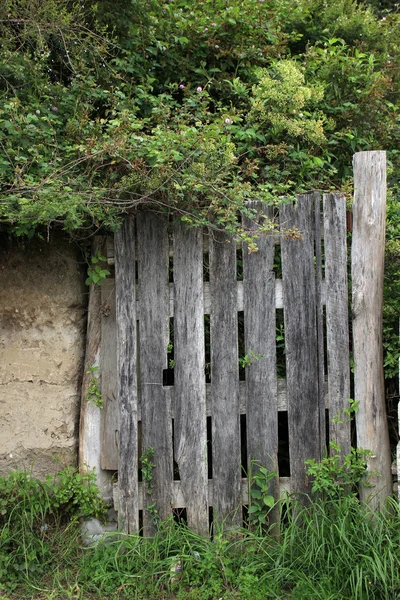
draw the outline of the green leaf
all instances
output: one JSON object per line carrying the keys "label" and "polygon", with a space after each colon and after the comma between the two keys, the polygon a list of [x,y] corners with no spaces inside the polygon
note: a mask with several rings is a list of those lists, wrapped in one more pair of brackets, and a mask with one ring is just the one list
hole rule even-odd
{"label": "green leaf", "polygon": [[260,499],[262,498],[262,494],[260,490],[254,489],[250,491],[250,493],[251,497],[256,499]]}
{"label": "green leaf", "polygon": [[250,506],[249,511],[248,509],[249,514],[253,514],[257,512],[259,512],[260,508],[256,505],[254,505],[254,504]]}
{"label": "green leaf", "polygon": [[270,508],[274,508],[273,507],[275,504],[275,500],[273,496],[269,495],[265,496],[264,495],[263,500],[264,504]]}

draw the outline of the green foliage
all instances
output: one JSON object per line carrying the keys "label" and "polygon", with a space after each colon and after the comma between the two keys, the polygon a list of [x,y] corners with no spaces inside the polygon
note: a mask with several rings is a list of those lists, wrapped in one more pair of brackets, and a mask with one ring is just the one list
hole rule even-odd
{"label": "green foliage", "polygon": [[92,364],[86,372],[89,376],[88,386],[88,390],[86,396],[86,401],[90,402],[94,405],[102,409],[103,407],[103,400],[97,374],[99,367]]}
{"label": "green foliage", "polygon": [[[161,523],[153,537],[108,535],[106,539],[82,552],[70,529],[69,547],[65,537],[59,552],[67,550],[66,554],[57,556],[58,561],[48,562],[45,577],[32,571],[13,580],[17,590],[8,594],[10,600],[25,598],[80,598],[158,600],[169,598],[176,600],[237,600],[263,600],[267,598],[321,599],[358,598],[395,600],[400,589],[400,560],[398,550],[400,514],[397,501],[389,502],[388,508],[373,514],[352,495],[336,500],[318,500],[305,507],[292,502],[286,506],[278,537],[272,538],[257,531],[215,529],[213,539],[195,534],[187,528],[170,520]],[[26,550],[28,540],[26,536],[21,542]],[[181,564],[181,572],[176,572],[177,563]]]}
{"label": "green foliage", "polygon": [[142,478],[145,483],[146,493],[151,495],[153,487],[152,480],[153,482],[153,471],[156,465],[153,461],[154,457],[154,448],[151,446],[145,450],[140,458],[141,466]]}
{"label": "green foliage", "polygon": [[88,268],[87,273],[86,285],[94,284],[97,285],[101,285],[101,283],[110,273],[110,271],[106,269],[103,269],[99,262],[106,262],[107,258],[98,253],[97,256],[91,256],[91,264]]}
{"label": "green foliage", "polygon": [[[220,228],[256,250],[256,234],[243,230],[237,214],[251,215],[245,203],[254,197],[273,205],[309,189],[341,189],[352,195],[352,153],[362,150],[387,149],[390,169],[389,175],[388,234],[385,291],[385,367],[388,378],[395,375],[399,353],[398,328],[399,300],[398,222],[400,157],[399,146],[399,12],[384,1],[370,0],[369,7],[354,0],[311,0],[229,1],[215,0],[162,2],[158,0],[111,3],[107,0],[70,3],[5,0],[0,7],[0,35],[3,51],[0,67],[0,221],[18,235],[32,235],[41,229],[59,225],[70,231],[107,229],[115,232],[125,213],[143,206],[175,214],[190,226]],[[105,276],[99,264],[90,264],[90,283]],[[273,232],[277,224],[265,219],[264,231]]]}
{"label": "green foliage", "polygon": [[239,366],[244,369],[245,368],[249,366],[255,361],[257,361],[263,358],[263,354],[256,354],[251,348],[248,353],[239,359]]}
{"label": "green foliage", "polygon": [[34,478],[25,472],[15,471],[0,480],[0,588],[13,589],[23,579],[32,580],[45,576],[54,566],[54,560],[69,560],[71,554],[75,553],[73,546],[79,530],[79,519],[94,516],[104,520],[106,513],[106,507],[96,486],[94,473],[79,474],[75,469],[69,467],[53,476],[48,476],[44,482]]}
{"label": "green foliage", "polygon": [[[151,496],[153,492],[153,471],[156,466],[154,462],[154,448],[151,446],[145,450],[140,458],[142,479],[144,483],[145,490],[147,495]],[[151,516],[154,522],[154,523],[158,525],[160,519],[158,511],[156,507],[156,501],[146,506],[146,510]]]}
{"label": "green foliage", "polygon": [[352,448],[350,453],[342,457],[339,446],[333,442],[330,442],[331,454],[318,462],[312,459],[306,461],[307,469],[307,474],[313,478],[312,492],[318,494],[327,499],[340,497],[350,491],[356,494],[359,483],[367,487],[368,482],[365,478],[367,467],[367,459],[372,456],[372,452],[361,448]]}
{"label": "green foliage", "polygon": [[[340,445],[332,441],[329,443],[330,453],[319,462],[314,459],[305,461],[307,468],[307,475],[313,477],[312,492],[323,498],[332,500],[339,499],[347,495],[357,493],[359,485],[370,486],[366,477],[367,467],[367,459],[373,456],[371,451],[360,448],[351,448],[349,454],[343,456]],[[333,417],[332,422],[338,424],[352,421],[359,410],[359,400],[348,399],[349,406],[340,413]],[[371,471],[370,475],[377,475]]]}
{"label": "green foliage", "polygon": [[247,476],[248,480],[249,491],[248,514],[250,526],[264,530],[268,522],[268,515],[271,510],[276,505],[276,501],[274,497],[270,492],[270,486],[272,481],[278,477],[278,473],[273,471],[268,471],[268,469],[260,465],[258,461],[251,461],[249,471]]}

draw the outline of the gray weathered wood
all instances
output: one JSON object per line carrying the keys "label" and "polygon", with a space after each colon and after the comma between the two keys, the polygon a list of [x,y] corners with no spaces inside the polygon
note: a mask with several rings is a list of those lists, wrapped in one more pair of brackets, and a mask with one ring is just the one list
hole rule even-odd
{"label": "gray weathered wood", "polygon": [[[272,236],[261,234],[257,241],[258,251],[249,254],[245,245],[243,252],[244,321],[245,343],[245,352],[252,362],[245,370],[247,405],[247,449],[249,460],[255,460],[272,471],[278,471],[278,419],[277,396],[276,349],[275,276],[273,271],[274,249],[274,240]],[[265,207],[259,202],[254,202],[249,206],[257,211],[257,217],[253,220],[246,218],[243,223],[248,230],[255,229],[261,212],[272,218],[272,210]],[[277,499],[279,488],[277,478],[271,481],[269,491]],[[252,353],[261,357],[252,359]]]}
{"label": "gray weathered wood", "polygon": [[103,280],[101,287],[101,358],[101,390],[103,401],[102,424],[101,463],[103,469],[118,471],[118,446],[119,424],[119,412],[117,400],[117,344],[116,321],[115,292],[115,282],[114,278]]}
{"label": "gray weathered wood", "polygon": [[[211,302],[209,282],[204,282],[203,286],[204,304],[204,314],[210,314],[211,308]],[[282,281],[279,279],[275,279],[275,292],[276,308],[283,308]],[[238,311],[244,311],[243,282],[238,280],[237,285],[237,307]],[[174,317],[174,290],[172,282],[169,286],[169,316]],[[322,303],[325,304],[325,284],[322,280]]]}
{"label": "gray weathered wood", "polygon": [[136,363],[137,359],[136,334],[135,261],[134,219],[129,216],[124,221],[120,229],[115,236],[115,266],[117,333],[117,391],[120,427],[119,440],[119,496],[120,500],[118,516],[120,529],[126,533],[133,533],[138,531],[138,477],[137,473],[138,455],[138,447],[137,432],[138,427],[137,410],[137,378]]}
{"label": "gray weathered wood", "polygon": [[[172,426],[170,396],[163,387],[163,371],[167,366],[167,347],[169,339],[169,254],[168,221],[167,217],[148,212],[138,213],[136,220],[138,245],[139,311],[139,338],[142,433],[143,454],[150,448],[154,449],[153,461],[155,465],[152,475],[152,490],[147,489],[143,523],[145,536],[155,532],[154,508],[162,519],[168,518],[172,511],[171,486],[173,479]],[[148,511],[146,507],[154,503],[155,507]]]}
{"label": "gray weathered wood", "polygon": [[214,497],[214,514],[220,523],[224,519],[234,522],[241,522],[240,490],[241,464],[239,396],[238,355],[237,285],[236,245],[228,242],[225,234],[216,231],[210,241],[210,275],[211,309],[210,321],[212,422],[212,454]]}
{"label": "gray weathered wood", "polygon": [[369,501],[373,508],[379,507],[392,492],[391,460],[385,404],[383,365],[382,332],[383,283],[384,273],[386,195],[386,154],[382,151],[356,153],[354,157],[354,190],[352,252],[352,290],[354,370],[355,399],[360,401],[359,410],[356,416],[358,446],[372,450],[374,457],[368,460],[368,471],[375,471],[379,473],[378,477],[370,475],[368,479],[374,488],[361,487],[360,495],[363,500]]}
{"label": "gray weathered wood", "polygon": [[322,240],[321,217],[321,198],[319,192],[314,192],[313,196],[314,204],[315,244],[315,274],[316,296],[316,319],[317,341],[318,365],[318,386],[319,408],[319,429],[320,451],[320,456],[323,457],[326,452],[326,427],[324,383],[325,379],[324,353],[324,330],[323,321],[322,274]]}
{"label": "gray weathered wood", "polygon": [[[172,484],[172,502],[174,507],[181,508],[185,507],[185,494],[181,481],[174,481]],[[290,492],[290,478],[283,477],[279,479],[279,496],[285,498]],[[241,501],[244,505],[248,505],[248,483],[246,477],[241,480]],[[139,484],[139,497],[138,495],[139,510],[142,510],[146,500],[144,497],[144,487],[142,481]],[[214,491],[213,480],[209,479],[207,483],[208,495],[211,504],[213,503],[214,495]],[[113,491],[114,505],[119,506],[119,494],[118,485],[115,485]]]}
{"label": "gray weathered wood", "polygon": [[175,458],[178,464],[188,521],[188,525],[196,531],[205,534],[208,530],[206,409],[204,329],[203,286],[203,252],[201,231],[186,228],[183,223],[176,223],[174,234],[174,351],[175,368],[174,379],[175,408],[174,431]]}
{"label": "gray weathered wood", "polygon": [[[277,379],[277,408],[278,412],[283,411],[287,411],[286,384],[286,379]],[[246,381],[239,381],[239,414],[246,414],[247,408],[247,394]],[[212,414],[212,401],[211,394],[212,396],[211,384],[206,384],[206,414],[209,418]],[[174,387],[167,386],[163,389],[167,390],[171,397],[171,410],[172,420],[174,417]],[[329,409],[328,400],[328,391],[327,380],[324,381],[324,392],[325,408]],[[138,421],[141,421],[141,404],[139,400],[138,407]]]}
{"label": "gray weathered wood", "polygon": [[286,367],[291,485],[293,492],[310,492],[310,481],[306,474],[305,460],[314,458],[319,460],[321,451],[320,434],[317,333],[316,328],[316,297],[314,267],[314,225],[313,194],[299,197],[296,205],[291,204],[280,206],[280,226],[287,227],[296,226],[301,234],[301,239],[287,239],[283,233],[281,238],[286,359]]}
{"label": "gray weathered wood", "polygon": [[328,375],[329,414],[330,417],[329,430],[330,441],[340,445],[342,457],[350,452],[350,427],[349,418],[343,411],[349,408],[350,388],[350,368],[348,314],[347,245],[346,204],[346,198],[344,194],[330,194],[323,195],[324,217],[326,308]]}
{"label": "gray weathered wood", "polygon": [[[96,482],[105,495],[109,495],[106,488],[108,478],[106,473],[102,470],[100,462],[101,450],[101,409],[87,400],[88,391],[90,384],[91,375],[88,371],[92,367],[100,367],[101,327],[101,290],[99,286],[91,284],[89,290],[88,316],[84,371],[82,380],[79,446],[79,467],[81,472],[94,469],[96,474]],[[92,256],[96,256],[103,249],[104,241],[103,236],[95,236],[92,246]]]}

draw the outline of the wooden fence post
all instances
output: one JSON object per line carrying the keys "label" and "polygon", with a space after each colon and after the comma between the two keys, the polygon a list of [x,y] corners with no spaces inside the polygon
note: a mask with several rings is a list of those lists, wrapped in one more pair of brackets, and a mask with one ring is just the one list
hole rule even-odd
{"label": "wooden fence post", "polygon": [[374,487],[362,487],[360,491],[361,499],[368,502],[373,509],[378,509],[392,492],[391,458],[385,404],[382,338],[382,323],[386,201],[386,153],[382,151],[356,152],[353,163],[354,173],[353,233],[351,258],[352,268],[352,293],[354,368],[355,399],[360,402],[356,419],[358,447],[371,450],[373,454],[368,460],[369,481]]}

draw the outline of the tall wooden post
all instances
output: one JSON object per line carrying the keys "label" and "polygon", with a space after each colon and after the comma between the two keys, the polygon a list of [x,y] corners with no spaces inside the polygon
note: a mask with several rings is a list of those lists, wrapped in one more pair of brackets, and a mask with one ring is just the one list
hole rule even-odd
{"label": "tall wooden post", "polygon": [[373,509],[378,509],[392,492],[391,458],[385,405],[382,340],[382,318],[385,240],[386,192],[386,153],[382,151],[358,152],[354,157],[354,189],[352,253],[352,293],[355,399],[359,401],[359,410],[356,416],[358,446],[372,451],[372,455],[368,462],[368,481],[374,487],[362,487],[360,491],[361,499],[368,502]]}

